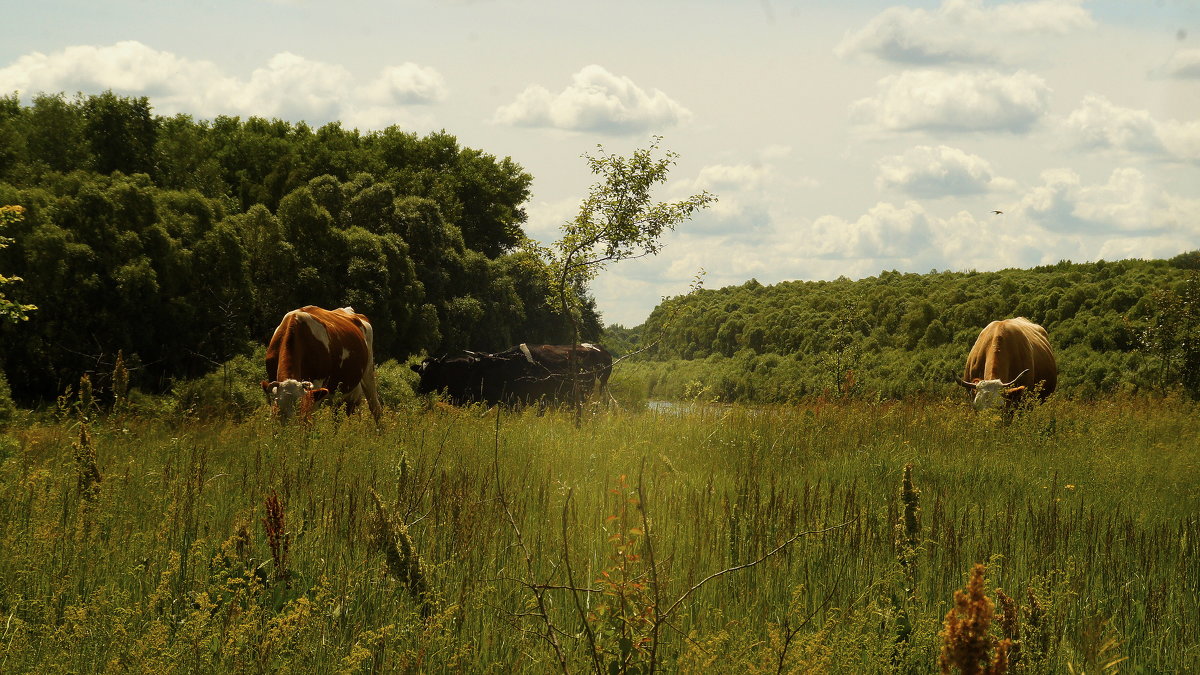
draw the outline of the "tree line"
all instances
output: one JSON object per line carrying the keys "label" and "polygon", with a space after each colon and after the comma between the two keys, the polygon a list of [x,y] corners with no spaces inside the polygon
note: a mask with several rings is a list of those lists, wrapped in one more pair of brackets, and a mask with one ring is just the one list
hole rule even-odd
{"label": "tree line", "polygon": [[783,402],[814,396],[896,397],[958,391],[953,383],[981,329],[994,319],[1024,316],[1047,328],[1061,371],[1059,389],[1068,395],[1090,396],[1122,391],[1157,390],[1180,386],[1193,395],[1200,394],[1200,250],[1163,260],[1130,260],[1056,264],[991,272],[932,271],[926,275],[888,271],[863,280],[791,281],[768,286],[752,279],[739,286],[698,291],[666,300],[637,328],[614,326],[605,331],[608,344],[617,354],[644,350],[627,370],[649,396],[706,398],[724,401]]}
{"label": "tree line", "polygon": [[[0,363],[18,400],[51,399],[85,372],[109,373],[119,351],[124,354],[138,387],[161,392],[175,379],[195,376],[266,341],[284,312],[305,305],[352,306],[372,319],[380,359],[464,348],[499,350],[517,342],[559,342],[569,339],[570,325],[546,299],[551,279],[544,262],[522,245],[531,177],[514,161],[462,146],[446,131],[421,136],[393,127],[365,134],[334,122],[315,129],[302,122],[221,116],[211,120],[155,115],[147,99],[101,95],[38,94],[25,106],[16,93],[0,97],[0,205],[20,206],[22,217],[6,225],[11,244],[0,252],[0,272],[24,280],[9,291],[14,298],[37,307],[21,324],[0,324]],[[592,300],[585,299],[580,327],[584,339],[599,339],[600,321]]]}
{"label": "tree line", "polygon": [[[17,94],[0,97],[0,205],[7,205],[0,262],[8,307],[35,307],[21,323],[0,322],[0,365],[19,401],[52,399],[88,371],[105,377],[121,352],[138,387],[153,392],[208,371],[263,344],[284,312],[304,305],[351,306],[373,319],[379,360],[464,348],[498,350],[519,343],[602,339],[616,355],[646,350],[623,364],[627,379],[645,395],[779,403],[817,395],[894,397],[945,390],[981,328],[992,319],[1023,315],[1047,328],[1063,370],[1060,391],[1083,395],[1179,385],[1200,395],[1200,250],[1165,260],[1102,261],[990,272],[883,273],[867,279],[761,284],[753,279],[739,286],[691,293],[662,302],[641,327],[602,326],[591,297],[563,306],[564,269],[546,249],[526,245],[524,208],[533,178],[512,160],[462,146],[446,131],[421,136],[393,127],[371,133],[260,118],[155,116],[147,98],[42,94],[23,105]],[[592,223],[587,207],[609,203],[593,193],[575,223]],[[679,206],[702,209],[711,197],[702,194]],[[615,159],[602,154],[588,159],[602,168]],[[651,167],[649,150],[629,158]]]}

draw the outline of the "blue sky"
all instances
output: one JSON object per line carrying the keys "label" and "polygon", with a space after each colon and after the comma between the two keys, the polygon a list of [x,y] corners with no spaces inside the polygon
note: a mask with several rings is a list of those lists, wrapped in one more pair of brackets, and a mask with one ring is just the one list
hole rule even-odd
{"label": "blue sky", "polygon": [[591,180],[580,155],[602,144],[612,152],[628,152],[656,135],[681,156],[663,199],[707,189],[720,197],[718,205],[667,236],[660,256],[612,265],[592,286],[606,321],[636,325],[662,297],[681,293],[701,268],[708,288],[743,282],[873,276],[881,271],[988,270],[1058,262],[1168,256],[1200,247],[1200,2],[1177,0],[869,3],[822,2],[462,0],[325,2],[30,2],[4,11],[9,30],[0,46],[0,91],[58,91],[149,96],[158,114],[268,116],[318,125],[334,119],[366,131],[394,124],[421,133],[445,128],[466,145],[515,160],[535,176],[527,232],[548,242],[574,213]]}

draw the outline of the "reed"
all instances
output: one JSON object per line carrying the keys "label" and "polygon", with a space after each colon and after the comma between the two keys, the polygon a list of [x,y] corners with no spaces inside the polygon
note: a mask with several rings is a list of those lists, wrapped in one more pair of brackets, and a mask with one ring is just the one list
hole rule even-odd
{"label": "reed", "polygon": [[[928,672],[939,667],[945,618],[967,572],[984,563],[995,602],[988,629],[993,651],[1007,638],[1010,673],[1200,670],[1200,623],[1194,620],[1200,557],[1200,417],[1196,405],[1179,399],[1119,398],[1086,403],[1055,399],[1006,423],[949,402],[822,402],[790,407],[692,406],[661,414],[614,410],[586,415],[578,429],[570,412],[390,409],[378,429],[366,415],[338,418],[319,410],[309,425],[278,426],[265,411],[244,419],[153,418],[128,407],[118,416],[92,410],[84,429],[76,408],[7,430],[0,487],[0,672],[200,671],[593,672],[598,668],[770,672]],[[103,481],[89,483],[85,527],[79,525],[84,482],[93,467]],[[371,545],[386,521],[395,557]]]}

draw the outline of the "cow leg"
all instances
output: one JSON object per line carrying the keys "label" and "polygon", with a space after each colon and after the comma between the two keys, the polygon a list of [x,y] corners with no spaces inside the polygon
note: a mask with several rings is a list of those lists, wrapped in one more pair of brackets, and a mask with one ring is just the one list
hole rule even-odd
{"label": "cow leg", "polygon": [[382,408],[380,400],[378,396],[376,374],[373,364],[370,364],[365,371],[360,382],[359,389],[362,395],[366,400],[368,407],[377,424],[382,416]]}

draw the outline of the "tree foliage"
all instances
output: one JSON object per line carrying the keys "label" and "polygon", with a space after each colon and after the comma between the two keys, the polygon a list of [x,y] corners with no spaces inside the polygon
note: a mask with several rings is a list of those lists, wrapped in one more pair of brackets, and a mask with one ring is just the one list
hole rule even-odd
{"label": "tree foliage", "polygon": [[[13,244],[0,253],[0,270],[25,278],[21,298],[40,307],[19,330],[0,325],[0,366],[9,376],[14,396],[27,401],[54,396],[84,372],[109,373],[118,350],[124,352],[136,385],[159,391],[176,379],[198,375],[266,340],[284,312],[304,305],[351,306],[372,318],[379,359],[458,348],[500,350],[516,342],[558,342],[570,336],[557,310],[544,302],[552,280],[545,267],[520,248],[531,178],[515,161],[460,146],[454,136],[442,131],[421,137],[394,127],[366,134],[333,123],[314,129],[301,122],[221,116],[211,120],[154,116],[146,98],[127,98],[108,93],[96,96],[37,95],[25,106],[16,94],[0,97],[0,204],[20,205],[25,218],[7,225]],[[583,298],[583,330],[587,339],[597,339],[601,324],[589,299]]]}
{"label": "tree foliage", "polygon": [[[19,303],[9,299],[4,292],[4,288],[21,281],[21,277],[6,277],[0,273],[0,319],[6,319],[11,322],[28,320],[28,312],[38,309],[35,305]],[[23,214],[23,207],[10,205],[0,207],[0,230],[9,224],[21,221]],[[7,247],[14,240],[0,235],[0,249]]]}
{"label": "tree foliage", "polygon": [[1182,284],[1157,290],[1150,294],[1152,313],[1147,324],[1138,336],[1142,347],[1152,356],[1155,362],[1151,371],[1156,384],[1164,390],[1174,385],[1182,385],[1193,397],[1200,397],[1200,273],[1193,269]]}
{"label": "tree foliage", "polygon": [[561,313],[577,317],[586,306],[588,285],[609,263],[656,254],[661,248],[661,234],[688,220],[696,211],[709,207],[717,198],[706,190],[678,201],[654,201],[653,190],[666,182],[678,154],[667,150],[661,158],[654,157],[662,138],[654,137],[648,147],[635,150],[629,157],[610,154],[600,145],[595,155],[584,154],[589,170],[597,177],[574,219],[563,224],[562,237],[548,250],[530,243],[547,261],[551,281],[550,302],[559,304]]}
{"label": "tree foliage", "polygon": [[697,292],[663,301],[640,328],[618,330],[622,344],[637,344],[643,334],[662,334],[663,340],[626,374],[643,378],[651,395],[672,396],[701,391],[725,401],[781,402],[810,396],[849,393],[864,396],[897,397],[917,393],[957,395],[953,380],[982,328],[995,319],[1023,316],[1047,328],[1061,368],[1059,390],[1065,394],[1087,396],[1123,390],[1158,389],[1178,384],[1193,391],[1200,367],[1197,310],[1200,294],[1190,264],[1197,256],[1185,255],[1169,260],[1126,260],[1075,264],[1067,262],[1027,269],[909,274],[889,270],[863,280],[789,281],[766,287],[753,279],[742,285]]}

